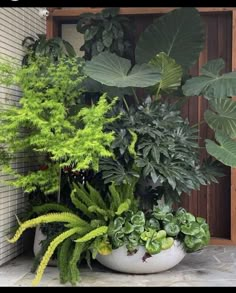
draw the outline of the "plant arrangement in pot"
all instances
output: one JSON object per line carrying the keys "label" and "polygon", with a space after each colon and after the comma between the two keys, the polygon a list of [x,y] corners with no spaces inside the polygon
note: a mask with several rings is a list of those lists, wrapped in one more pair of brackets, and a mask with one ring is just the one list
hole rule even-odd
{"label": "plant arrangement in pot", "polygon": [[[60,99],[53,109],[47,112],[49,116],[40,116],[39,123],[35,129],[35,123],[23,142],[32,143],[31,148],[35,151],[46,152],[50,162],[56,163],[56,179],[60,178],[60,170],[65,167],[74,172],[89,170],[89,176],[84,175],[82,182],[68,181],[72,191],[67,194],[71,204],[46,204],[35,208],[36,217],[21,223],[10,242],[16,242],[26,229],[45,223],[61,223],[61,230],[50,238],[43,249],[44,253],[37,270],[34,285],[38,283],[51,256],[57,251],[61,282],[70,282],[75,285],[79,278],[78,264],[85,258],[89,264],[91,256],[107,266],[119,271],[135,273],[156,272],[167,269],[177,264],[184,256],[186,252],[192,252],[207,246],[210,236],[209,227],[203,218],[196,217],[182,208],[174,209],[174,204],[178,202],[183,192],[188,192],[215,181],[220,174],[217,168],[218,162],[208,160],[202,164],[198,158],[197,130],[181,117],[179,109],[183,95],[205,94],[218,113],[206,112],[206,120],[211,127],[226,127],[228,123],[216,123],[217,119],[223,120],[224,105],[232,102],[229,96],[235,94],[233,85],[234,73],[225,74],[219,79],[219,61],[210,61],[203,69],[203,76],[187,79],[185,76],[188,69],[197,59],[204,43],[204,34],[199,14],[193,7],[175,10],[158,19],[144,31],[137,44],[135,52],[136,64],[131,66],[131,61],[109,52],[103,52],[93,57],[91,61],[80,63],[81,68],[72,78],[72,82],[78,82],[77,73],[82,79],[71,92],[67,87],[63,93],[59,95],[60,83],[51,84],[52,78],[48,84],[46,94],[56,94],[53,100]],[[74,102],[78,97],[77,88],[86,91],[94,91],[100,97],[97,106],[81,108],[80,102]],[[6,130],[15,127],[11,112],[2,115],[3,126]],[[13,136],[1,136],[1,143],[11,143],[13,155],[23,145],[13,142]],[[39,99],[39,105],[45,105],[45,92],[38,96],[36,87],[32,85],[29,90],[35,89],[35,94]],[[44,182],[43,188],[51,187],[51,180],[46,174],[47,182],[38,177],[35,183]],[[18,127],[30,127],[26,115],[19,116],[22,120]],[[38,145],[34,135],[44,134],[44,125],[48,131],[46,139],[40,139]],[[28,99],[23,99],[22,104],[23,108],[14,112],[20,114],[29,107]],[[143,99],[136,95],[136,88],[144,88],[147,93]],[[61,76],[61,69],[58,64],[48,71]],[[61,109],[60,119],[50,120],[50,115]],[[218,148],[215,142],[208,142],[214,148]],[[138,270],[131,271],[129,263]],[[113,263],[122,256],[122,262]],[[109,101],[118,96],[116,103]],[[57,179],[56,190],[61,186]],[[102,93],[107,91],[107,99]],[[77,111],[71,115],[73,107]],[[41,76],[47,80],[47,74]],[[133,96],[134,102],[128,102]],[[223,136],[219,131],[218,138]],[[177,258],[172,256],[177,252]],[[162,261],[162,268],[158,256]],[[45,80],[43,84],[45,90]]]}

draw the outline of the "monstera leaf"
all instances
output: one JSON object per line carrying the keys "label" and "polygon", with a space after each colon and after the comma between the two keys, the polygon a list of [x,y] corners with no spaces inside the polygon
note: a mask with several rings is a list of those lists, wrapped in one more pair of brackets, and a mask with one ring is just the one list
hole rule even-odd
{"label": "monstera leaf", "polygon": [[150,65],[151,64],[158,68],[161,74],[161,79],[158,85],[154,87],[159,91],[161,90],[164,91],[168,91],[176,89],[181,83],[181,78],[183,73],[182,71],[182,67],[176,63],[174,59],[171,58],[163,52],[159,54],[150,61]]}
{"label": "monstera leaf", "polygon": [[186,82],[182,89],[185,96],[204,95],[209,98],[223,98],[230,97],[236,95],[236,71],[220,75],[220,71],[225,67],[225,63],[223,59],[219,58],[221,59],[211,60],[201,68],[202,76],[194,77]]}
{"label": "monstera leaf", "polygon": [[226,135],[219,131],[217,131],[216,134],[216,139],[219,144],[219,145],[212,141],[207,139],[206,142],[206,148],[208,153],[227,166],[236,167],[236,145],[235,141],[231,139]]}
{"label": "monstera leaf", "polygon": [[199,13],[196,9],[191,7],[192,8],[183,8],[175,10],[159,18],[144,31],[138,41],[135,52],[136,60],[139,64],[148,62],[160,52],[164,52],[185,68],[188,68],[196,62],[200,53],[204,46],[204,32]]}
{"label": "monstera leaf", "polygon": [[216,130],[220,130],[224,133],[227,133],[231,138],[235,138],[236,136],[236,102],[231,100],[232,99],[215,99],[210,101],[210,104],[214,112],[209,110],[206,111],[204,116],[206,121],[211,128],[216,131]]}
{"label": "monstera leaf", "polygon": [[120,57],[114,54],[108,52],[104,52],[94,57],[91,61],[87,62],[85,66],[85,73],[91,78],[99,82],[108,86],[112,86],[124,88],[127,87],[143,87],[143,88],[151,86],[159,82],[160,78],[160,74],[158,70],[153,66],[146,64],[136,65],[131,69],[131,63],[129,60]]}

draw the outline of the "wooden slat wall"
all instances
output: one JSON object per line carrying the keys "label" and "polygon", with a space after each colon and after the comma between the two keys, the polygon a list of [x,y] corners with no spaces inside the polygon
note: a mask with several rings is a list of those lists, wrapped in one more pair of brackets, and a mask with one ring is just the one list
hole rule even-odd
{"label": "wooden slat wall", "polygon": [[[224,166],[223,168],[225,175],[224,177],[219,179],[219,184],[212,184],[209,186],[203,186],[200,191],[194,191],[191,196],[186,195],[183,197],[181,205],[183,206],[196,215],[206,218],[210,226],[211,234],[214,237],[230,239],[230,168]],[[194,76],[199,74],[199,68],[209,60],[221,57],[226,61],[226,72],[231,70],[232,57],[232,18],[231,13],[212,13],[210,14],[202,14],[202,18],[204,22],[206,31],[206,38],[205,47],[196,65],[191,69],[190,73]],[[203,115],[208,106],[208,101],[201,97],[192,97],[188,103],[183,107],[182,112],[183,116],[188,118],[191,124],[196,124],[203,120]],[[154,18],[159,17],[156,15],[137,15],[132,17],[134,17],[137,29],[137,40],[140,33],[144,30],[147,25],[151,23]],[[200,134],[199,144],[203,147],[205,138],[213,138],[213,133],[205,123],[199,126]],[[207,157],[206,151],[203,149],[200,154],[201,160]]]}

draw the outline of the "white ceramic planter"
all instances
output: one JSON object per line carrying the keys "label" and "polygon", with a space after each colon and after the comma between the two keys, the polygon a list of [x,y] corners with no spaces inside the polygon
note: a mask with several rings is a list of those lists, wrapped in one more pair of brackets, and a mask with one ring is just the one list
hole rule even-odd
{"label": "white ceramic planter", "polygon": [[127,273],[142,274],[155,273],[167,270],[175,266],[183,259],[186,254],[180,242],[175,241],[173,245],[170,249],[163,250],[159,253],[152,256],[143,261],[143,257],[145,253],[145,247],[140,246],[137,252],[133,255],[127,256],[127,250],[124,246],[114,250],[111,254],[107,255],[97,255],[97,259],[100,263],[109,268],[117,271]]}
{"label": "white ceramic planter", "polygon": [[38,226],[37,226],[35,231],[35,235],[34,242],[33,251],[35,256],[37,255],[41,248],[41,241],[46,239],[46,237],[41,231],[40,227]]}

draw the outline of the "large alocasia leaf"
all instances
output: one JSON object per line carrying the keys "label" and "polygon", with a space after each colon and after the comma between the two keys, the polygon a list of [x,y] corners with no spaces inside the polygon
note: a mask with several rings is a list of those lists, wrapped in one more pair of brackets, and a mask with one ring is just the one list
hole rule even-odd
{"label": "large alocasia leaf", "polygon": [[226,135],[219,131],[217,131],[216,134],[216,139],[219,144],[219,145],[212,141],[207,139],[206,142],[206,148],[208,153],[227,166],[236,167],[236,145],[235,141],[231,139]]}
{"label": "large alocasia leaf", "polygon": [[216,130],[220,130],[224,133],[227,133],[231,138],[235,138],[236,136],[236,102],[231,100],[232,99],[215,99],[210,101],[210,104],[214,112],[209,110],[206,111],[204,116],[206,121],[211,128],[216,131]]}
{"label": "large alocasia leaf", "polygon": [[99,82],[108,86],[114,86],[123,88],[126,87],[140,87],[142,88],[151,86],[159,82],[160,78],[160,72],[153,66],[147,64],[135,65],[131,70],[131,63],[129,60],[120,57],[114,54],[108,52],[104,52],[94,57],[91,61],[87,61],[85,68],[85,73],[91,78]]}
{"label": "large alocasia leaf", "polygon": [[189,79],[183,87],[183,91],[184,95],[189,96],[200,95],[204,95],[209,98],[223,98],[230,97],[236,95],[236,71],[220,75],[220,71],[224,68],[225,64],[224,60],[220,58],[221,59],[211,60],[201,68],[202,75],[197,77],[193,77],[192,79]]}
{"label": "large alocasia leaf", "polygon": [[195,8],[192,7],[186,8],[177,9],[159,18],[144,31],[138,41],[135,53],[137,63],[145,63],[149,61],[160,52],[164,52],[185,68],[188,68],[196,62],[200,53],[204,46],[204,32],[202,23],[198,12]]}
{"label": "large alocasia leaf", "polygon": [[163,91],[168,91],[176,89],[181,83],[181,78],[183,73],[182,71],[182,67],[176,63],[174,59],[171,58],[163,52],[159,54],[150,61],[150,65],[151,64],[157,67],[161,74],[161,79],[159,83],[156,87],[158,91],[162,90]]}

